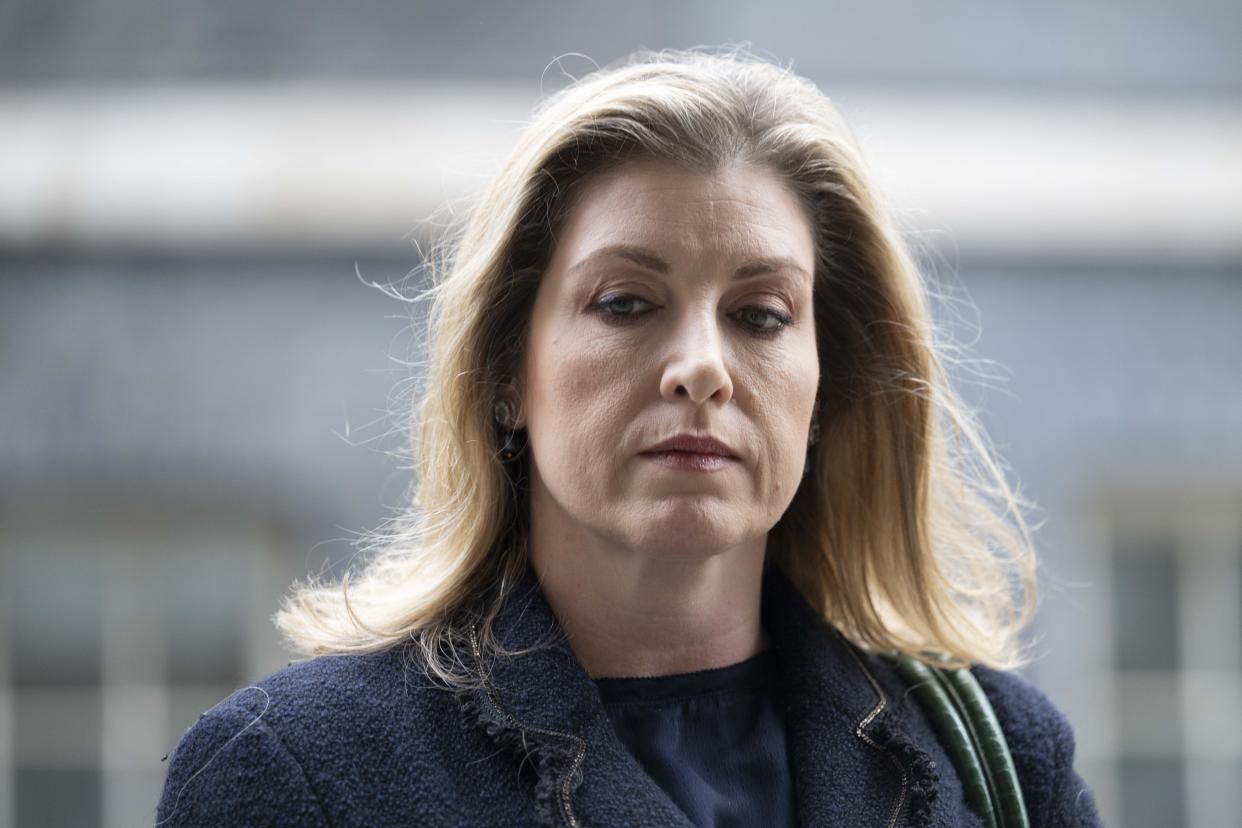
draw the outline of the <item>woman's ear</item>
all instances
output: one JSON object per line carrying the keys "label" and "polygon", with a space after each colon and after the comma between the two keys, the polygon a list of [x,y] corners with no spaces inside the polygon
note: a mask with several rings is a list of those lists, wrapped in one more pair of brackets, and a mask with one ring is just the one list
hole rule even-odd
{"label": "woman's ear", "polygon": [[495,406],[495,418],[505,429],[513,431],[525,428],[525,417],[518,380],[514,379],[501,385],[497,391]]}
{"label": "woman's ear", "polygon": [[516,429],[525,429],[527,425],[527,412],[525,403],[526,397],[526,369],[523,361],[524,357],[519,356],[518,362],[513,375],[507,385],[507,390],[515,408],[516,415]]}

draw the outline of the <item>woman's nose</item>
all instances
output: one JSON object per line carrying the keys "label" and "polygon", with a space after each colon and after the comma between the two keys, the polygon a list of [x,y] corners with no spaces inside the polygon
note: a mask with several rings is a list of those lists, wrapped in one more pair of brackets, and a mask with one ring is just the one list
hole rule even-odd
{"label": "woman's nose", "polygon": [[660,390],[663,397],[671,401],[679,401],[688,398],[697,405],[710,400],[722,405],[730,401],[733,391],[732,380],[725,362],[724,342],[717,321],[708,313],[683,320],[671,341],[661,380]]}

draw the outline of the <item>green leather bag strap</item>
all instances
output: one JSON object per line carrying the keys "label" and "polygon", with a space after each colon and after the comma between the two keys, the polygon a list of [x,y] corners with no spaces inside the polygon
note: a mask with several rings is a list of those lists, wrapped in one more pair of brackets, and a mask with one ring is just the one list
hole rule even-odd
{"label": "green leather bag strap", "polygon": [[907,655],[898,655],[894,660],[896,668],[906,682],[910,685],[959,775],[968,803],[983,819],[988,828],[1000,828],[990,793],[980,755],[976,751],[966,724],[932,667]]}
{"label": "green leather bag strap", "polygon": [[1001,817],[1001,825],[1005,828],[1029,828],[1029,822],[1017,773],[1009,748],[998,719],[986,695],[968,668],[937,670],[966,716],[985,766],[994,796],[993,805]]}
{"label": "green leather bag strap", "polygon": [[899,673],[912,688],[961,779],[968,804],[979,814],[990,828],[1030,828],[1016,772],[1001,728],[989,701],[969,670],[937,668],[906,655],[896,655],[889,657]]}

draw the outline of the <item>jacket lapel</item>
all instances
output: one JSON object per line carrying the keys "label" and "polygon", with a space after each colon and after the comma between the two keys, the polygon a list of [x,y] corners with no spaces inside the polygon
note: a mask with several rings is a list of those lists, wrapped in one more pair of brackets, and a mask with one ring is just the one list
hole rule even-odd
{"label": "jacket lapel", "polygon": [[[507,650],[532,650],[521,654],[499,656],[483,666],[490,679],[483,688],[458,694],[465,716],[525,767],[534,769],[535,806],[541,820],[548,825],[640,825],[691,828],[691,823],[616,737],[595,684],[574,656],[530,567],[501,608],[492,629]],[[802,825],[896,825],[919,812],[910,781],[913,745],[897,729],[884,694],[853,647],[819,617],[780,571],[770,565],[764,573],[763,622],[777,652],[785,691],[787,739]]]}
{"label": "jacket lapel", "polygon": [[593,680],[576,659],[530,568],[504,603],[494,623],[494,634],[507,650],[532,650],[521,654],[497,657],[490,664],[488,687],[458,695],[468,719],[482,726],[492,740],[511,754],[522,767],[534,768],[535,807],[542,824],[571,826],[640,825],[693,828],[691,823],[616,737]]}
{"label": "jacket lapel", "polygon": [[794,774],[800,821],[803,826],[837,825],[866,826],[926,825],[937,782],[932,761],[900,728],[891,701],[874,675],[872,661],[823,620],[782,572],[772,565],[765,569],[762,609],[763,621],[778,655],[787,705],[787,743]]}

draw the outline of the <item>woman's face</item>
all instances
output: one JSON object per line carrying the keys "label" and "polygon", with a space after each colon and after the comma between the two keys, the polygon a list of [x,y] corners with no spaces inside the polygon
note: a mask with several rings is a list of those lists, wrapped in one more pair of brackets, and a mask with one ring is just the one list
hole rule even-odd
{"label": "woman's face", "polygon": [[[538,536],[570,544],[594,543],[672,557],[698,558],[761,539],[786,510],[800,482],[819,377],[812,299],[814,252],[811,227],[795,194],[773,172],[737,164],[707,175],[659,161],[630,161],[585,183],[563,228],[536,295],[522,371],[515,383],[530,443],[532,510]],[[726,455],[651,451],[660,443],[681,435],[712,437],[727,446]]]}

